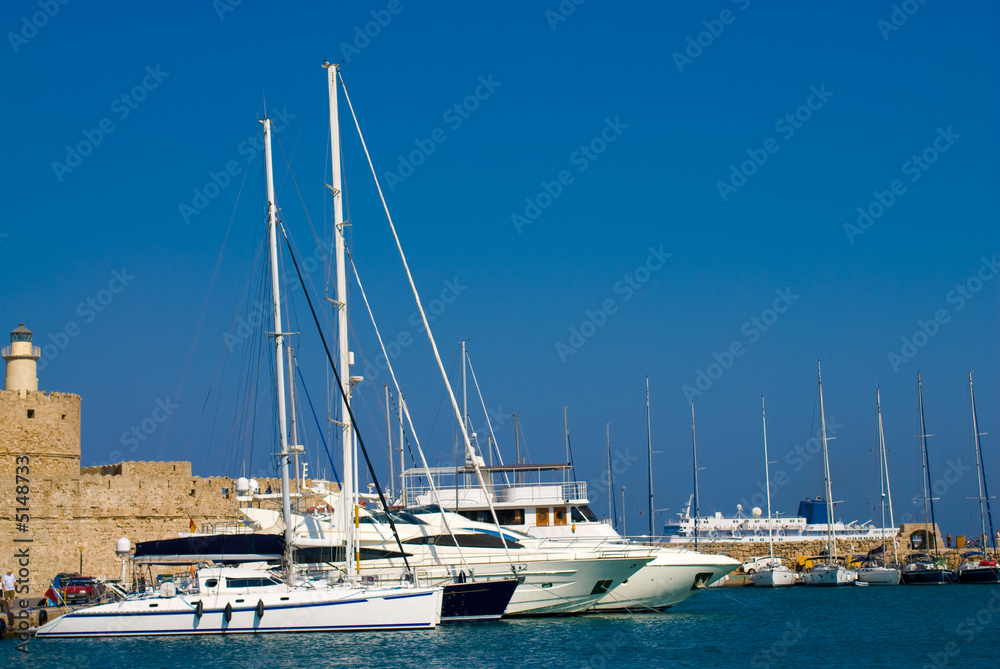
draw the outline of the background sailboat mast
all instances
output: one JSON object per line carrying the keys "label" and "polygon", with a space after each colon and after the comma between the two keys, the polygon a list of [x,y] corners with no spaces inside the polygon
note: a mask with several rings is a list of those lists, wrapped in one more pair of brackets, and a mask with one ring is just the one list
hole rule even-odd
{"label": "background sailboat mast", "polygon": [[[767,501],[767,513],[769,533],[769,539],[770,557],[773,561],[774,556],[773,549],[773,527],[771,521],[771,507],[769,477],[769,468],[766,433],[766,423],[765,404],[764,396],[762,396],[762,419],[765,466],[765,485]],[[773,568],[773,562],[768,565]]]}
{"label": "background sailboat mast", "polygon": [[646,402],[647,424],[647,440],[648,462],[648,503],[649,525],[649,537],[654,537],[654,500],[652,459],[650,402],[649,391],[649,379],[647,375],[646,380]]}
{"label": "background sailboat mast", "polygon": [[825,426],[825,418],[822,389],[820,362],[817,361],[821,426],[821,436],[824,461],[825,489],[827,511],[828,533],[828,561],[833,562],[836,558],[836,544],[833,538],[833,528],[834,516],[833,511],[832,488],[828,452],[828,441]]}
{"label": "background sailboat mast", "polygon": [[336,270],[336,302],[338,329],[338,363],[343,390],[341,400],[340,423],[343,453],[343,488],[340,515],[346,538],[345,561],[347,565],[348,581],[354,576],[355,543],[353,528],[355,524],[355,476],[353,438],[346,398],[351,391],[349,366],[346,275],[341,163],[337,86],[336,81],[338,66],[334,64],[324,63],[328,77],[329,110],[332,172],[331,176],[332,182]]}
{"label": "background sailboat mast", "polygon": [[278,421],[278,430],[280,449],[280,465],[282,485],[282,510],[285,523],[285,547],[286,579],[289,583],[293,580],[292,549],[292,522],[290,492],[289,457],[286,428],[285,389],[283,343],[280,309],[280,293],[276,225],[276,210],[271,159],[271,131],[270,120],[264,118],[263,122],[268,208],[268,222],[272,292],[276,382]]}
{"label": "background sailboat mast", "polygon": [[700,512],[699,497],[698,472],[696,438],[694,405],[692,401],[691,405],[692,425],[693,468],[693,482],[694,524],[694,531],[695,549],[697,552],[699,541],[699,529],[698,524]]}
{"label": "background sailboat mast", "polygon": [[[927,510],[930,509],[930,523],[936,530],[936,522],[934,512],[933,497],[931,497],[932,489],[929,467],[929,458],[928,454],[922,397],[922,389],[920,373],[917,373],[918,389],[918,401],[920,417],[920,431],[924,476],[923,482],[925,498],[924,502],[925,522],[925,538],[929,539],[930,535],[927,523]],[[934,538],[935,557],[939,552],[939,541],[935,531]]]}
{"label": "background sailboat mast", "polygon": [[972,375],[971,370],[968,375],[969,379],[970,398],[977,462],[980,504],[980,511],[983,535],[986,536],[986,524],[988,518],[989,524],[989,540],[984,542],[983,549],[985,554],[987,546],[992,542],[994,557],[997,552],[996,534],[993,528],[992,516],[990,507],[988,491],[986,484],[985,471],[982,454],[974,397]]}

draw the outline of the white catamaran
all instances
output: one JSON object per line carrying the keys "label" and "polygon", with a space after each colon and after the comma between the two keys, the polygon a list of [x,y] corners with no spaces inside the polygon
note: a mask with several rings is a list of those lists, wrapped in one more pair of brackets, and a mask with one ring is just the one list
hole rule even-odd
{"label": "white catamaran", "polygon": [[[284,570],[281,574],[237,567],[198,568],[189,588],[180,591],[174,583],[167,581],[158,590],[130,596],[120,601],[84,608],[55,619],[38,628],[36,635],[41,638],[112,636],[220,634],[243,633],[382,630],[434,628],[440,620],[443,589],[439,587],[415,587],[404,581],[394,587],[358,587],[349,580],[343,583],[299,578],[291,561],[292,547],[291,523],[284,532]],[[290,453],[286,432],[284,368],[278,268],[276,208],[271,165],[271,121],[263,120],[267,191],[278,423],[282,485],[282,514],[291,518],[289,463]],[[342,226],[337,226],[338,241],[342,239]]]}

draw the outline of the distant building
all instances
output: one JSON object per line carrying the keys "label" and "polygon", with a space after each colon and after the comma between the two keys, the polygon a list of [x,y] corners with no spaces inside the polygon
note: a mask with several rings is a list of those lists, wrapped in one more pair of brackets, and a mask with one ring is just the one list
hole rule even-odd
{"label": "distant building", "polygon": [[942,549],[947,548],[941,538],[941,534],[937,525],[929,523],[905,523],[900,526],[901,547],[917,551]]}

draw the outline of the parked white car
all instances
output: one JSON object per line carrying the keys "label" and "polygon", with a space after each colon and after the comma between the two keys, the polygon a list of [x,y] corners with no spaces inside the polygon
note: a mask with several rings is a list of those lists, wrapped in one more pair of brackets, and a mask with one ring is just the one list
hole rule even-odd
{"label": "parked white car", "polygon": [[771,556],[749,557],[741,566],[740,570],[745,573],[753,574],[768,566],[780,566],[782,563],[782,559],[778,557],[771,558]]}

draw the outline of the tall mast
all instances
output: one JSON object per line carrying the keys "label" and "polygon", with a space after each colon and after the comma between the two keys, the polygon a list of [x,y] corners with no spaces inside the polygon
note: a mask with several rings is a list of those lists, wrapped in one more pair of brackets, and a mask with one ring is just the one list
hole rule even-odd
{"label": "tall mast", "polygon": [[337,310],[338,331],[338,361],[343,392],[341,397],[340,420],[343,454],[343,481],[342,502],[339,509],[346,540],[345,553],[348,581],[353,580],[355,572],[354,560],[360,557],[355,550],[355,538],[353,529],[356,523],[356,500],[353,434],[346,397],[350,394],[350,356],[348,348],[347,299],[344,226],[342,192],[341,154],[339,130],[337,79],[339,68],[336,64],[324,63],[328,78],[330,136],[331,140],[332,182],[335,248],[336,274],[336,295],[335,306]]}
{"label": "tall mast", "polygon": [[767,502],[767,514],[769,534],[770,557],[772,560],[771,566],[773,567],[773,560],[774,556],[773,547],[773,529],[771,521],[771,507],[769,477],[769,468],[766,433],[766,420],[764,400],[764,396],[762,396],[762,418],[765,466],[765,478]]}
{"label": "tall mast", "polygon": [[[878,386],[876,390],[877,400],[878,426],[880,468],[882,480],[880,486],[884,483],[882,495],[882,522],[883,544],[883,567],[885,564],[885,511],[886,501],[888,504],[890,520],[890,525],[895,529],[894,519],[892,505],[891,490],[888,472],[886,448],[885,447],[884,431],[880,403],[880,390]],[[894,533],[893,545],[894,549],[894,562],[898,564],[897,545],[897,541]]]}
{"label": "tall mast", "polygon": [[295,490],[297,494],[301,492],[301,482],[299,474],[299,461],[298,454],[300,449],[298,444],[296,426],[296,417],[294,387],[293,346],[286,347],[289,379],[288,388],[290,407],[290,413],[289,418],[291,429],[291,441],[290,450],[292,454],[294,468]]}
{"label": "tall mast", "polygon": [[[519,433],[518,414],[513,412],[513,414],[515,437],[515,465],[521,465],[521,460],[519,444]],[[515,469],[515,484],[519,483],[521,478]]]}
{"label": "tall mast", "polygon": [[291,511],[289,465],[289,454],[286,430],[285,389],[283,344],[283,336],[281,324],[279,271],[278,266],[276,209],[271,160],[271,128],[269,119],[263,119],[268,217],[270,262],[272,291],[277,403],[280,452],[280,464],[282,484],[282,511],[285,524],[284,540],[285,576],[289,584],[294,578],[294,568],[292,562],[293,521]]}
{"label": "tall mast", "polygon": [[[986,523],[988,518],[989,526],[989,536],[993,546],[994,557],[997,553],[996,535],[994,530],[985,475],[985,469],[983,461],[974,397],[972,375],[970,370],[969,377],[970,399],[973,423],[973,429],[977,458],[977,466],[979,474],[980,494],[980,506],[982,529],[983,535],[986,535]],[[984,554],[988,543],[984,541]]]}
{"label": "tall mast", "polygon": [[[922,398],[922,388],[920,374],[921,373],[917,372],[918,390],[918,399],[920,418],[920,431],[924,479],[923,483],[924,489],[925,538],[929,538],[929,530],[927,522],[928,507],[930,511],[930,524],[936,528],[936,522],[934,512],[933,497],[931,497],[932,487],[930,478],[929,461]],[[939,554],[939,541],[936,533],[934,536],[935,557]]]}
{"label": "tall mast", "polygon": [[821,433],[824,462],[825,488],[827,511],[828,537],[828,562],[832,563],[836,558],[836,543],[833,538],[833,525],[834,521],[832,491],[828,452],[828,440],[825,425],[825,418],[822,389],[820,362],[817,361],[819,396],[821,419]]}
{"label": "tall mast", "polygon": [[466,351],[466,341],[462,339],[461,344],[462,370],[462,387],[463,405],[462,412],[464,425],[467,432],[469,431],[469,421],[467,405],[467,391],[466,368],[467,364]]}
{"label": "tall mast", "polygon": [[405,468],[404,439],[404,428],[403,423],[404,399],[400,391],[396,393],[399,401],[397,408],[397,418],[399,422],[399,437],[398,441],[399,445],[400,481],[400,498],[401,502],[405,507],[407,503],[404,472]]}
{"label": "tall mast", "polygon": [[649,394],[649,379],[647,375],[646,380],[646,402],[647,424],[647,446],[648,468],[648,503],[649,525],[649,537],[654,537],[654,502],[653,479],[651,437],[650,395]]}
{"label": "tall mast", "polygon": [[[565,458],[566,465],[570,463],[570,455],[569,434],[568,425],[567,406],[564,404],[564,422],[565,444],[566,453]],[[563,472],[563,482],[564,484],[568,482],[568,470],[564,469]]]}
{"label": "tall mast", "polygon": [[699,533],[698,520],[700,513],[698,475],[696,436],[694,403],[692,401],[691,405],[692,425],[693,472],[693,490],[694,494],[693,498],[694,506],[694,527],[695,549],[697,551],[699,543]]}
{"label": "tall mast", "polygon": [[617,526],[617,521],[616,514],[612,513],[613,506],[612,473],[612,466],[610,440],[610,422],[606,422],[606,442],[607,448],[608,496],[608,512],[609,516],[612,520],[612,525],[616,530]]}
{"label": "tall mast", "polygon": [[389,482],[389,499],[393,499],[393,492],[392,488],[395,484],[395,478],[392,453],[392,430],[389,397],[389,388],[388,383],[384,384],[386,413],[387,433],[390,475]]}

